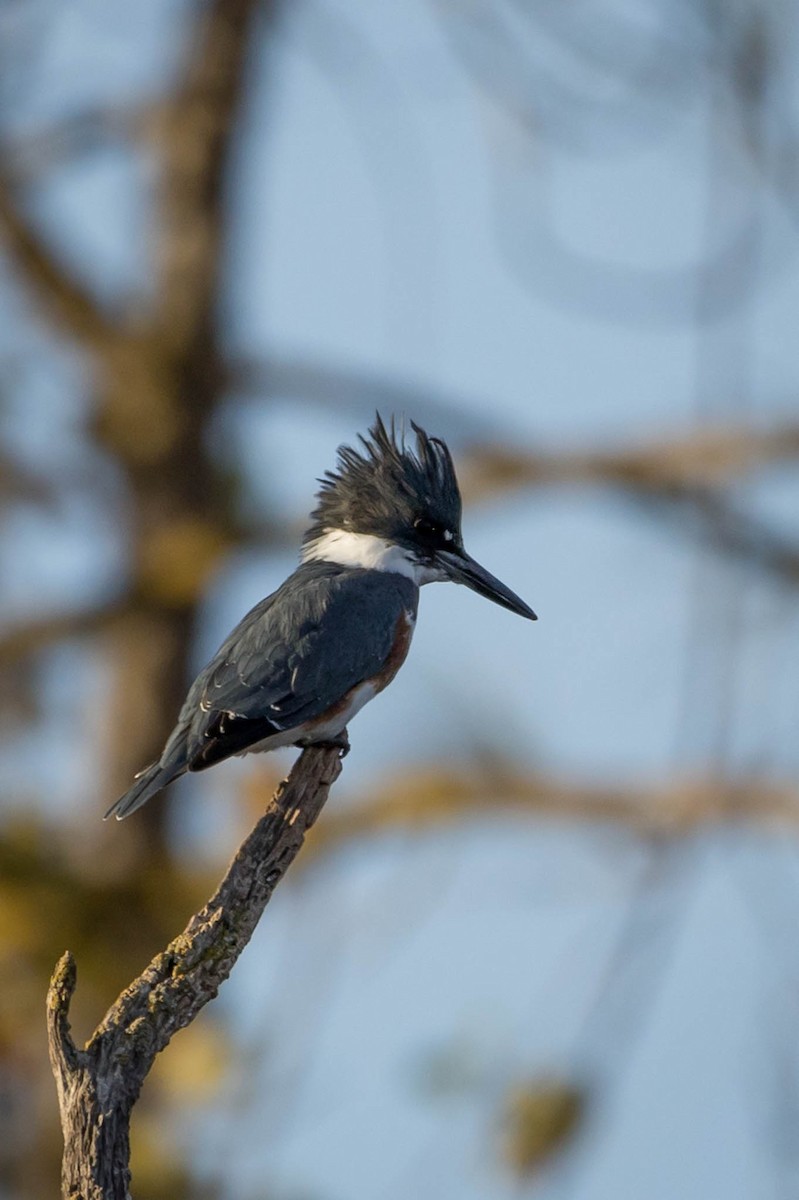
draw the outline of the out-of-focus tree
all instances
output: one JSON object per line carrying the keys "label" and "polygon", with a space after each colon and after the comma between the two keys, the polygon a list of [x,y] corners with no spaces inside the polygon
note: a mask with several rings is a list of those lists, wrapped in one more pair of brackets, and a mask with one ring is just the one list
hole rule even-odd
{"label": "out-of-focus tree", "polygon": [[[98,791],[109,797],[123,791],[134,772],[157,755],[185,692],[199,603],[221,557],[239,540],[234,482],[213,451],[213,423],[226,392],[222,290],[229,232],[230,173],[246,90],[248,58],[268,32],[271,7],[248,0],[219,0],[187,13],[174,68],[159,93],[141,98],[141,111],[64,113],[45,123],[18,117],[11,97],[5,111],[3,170],[0,176],[0,232],[10,288],[17,288],[35,338],[52,358],[75,356],[86,386],[78,480],[68,455],[35,474],[8,454],[7,503],[62,505],[76,486],[98,512],[112,505],[117,511],[120,562],[117,577],[101,596],[83,597],[64,611],[43,611],[7,628],[0,649],[6,699],[14,695],[21,675],[62,639],[99,652],[110,681],[94,726]],[[3,1044],[27,1066],[15,1069],[18,1087],[9,1104],[37,1109],[33,1140],[44,1137],[47,1149],[22,1142],[6,1164],[9,1186],[22,1192],[52,1192],[56,1142],[52,1106],[44,1099],[44,1050],[29,1017],[39,1009],[42,970],[59,946],[77,950],[86,979],[82,1005],[95,1014],[175,930],[175,917],[198,886],[172,863],[164,841],[163,808],[153,806],[122,846],[99,824],[82,831],[79,844],[56,840],[35,820],[5,829],[7,870],[3,872],[4,966]],[[141,202],[148,231],[139,249],[149,268],[135,285],[110,288],[76,261],[64,231],[44,220],[36,203],[64,154],[69,157],[117,140],[151,176]],[[151,1170],[139,1168],[140,1185],[155,1195],[176,1195],[182,1167],[171,1165],[175,1150],[150,1136]],[[20,12],[5,51],[34,33],[34,15]],[[21,1081],[33,1075],[40,1081],[34,1099]],[[19,95],[18,108],[30,111],[30,96]],[[24,407],[13,407],[14,420],[24,422]],[[92,936],[98,926],[104,930],[102,947]],[[77,688],[72,703],[87,704]]]}
{"label": "out-of-focus tree", "polygon": [[[355,411],[407,409],[422,421],[443,415],[460,436],[466,496],[473,502],[552,487],[610,490],[630,501],[630,510],[756,575],[794,589],[799,579],[799,545],[748,504],[743,485],[774,465],[793,465],[799,455],[798,421],[756,423],[741,396],[711,396],[715,354],[746,367],[746,338],[706,346],[699,358],[701,426],[639,445],[537,450],[497,442],[488,419],[467,418],[458,397],[320,360],[244,361],[230,345],[225,321],[238,287],[230,251],[237,219],[240,155],[254,133],[246,118],[256,73],[270,70],[283,49],[277,36],[290,11],[265,0],[209,0],[176,14],[173,56],[135,96],[75,109],[58,89],[37,107],[30,51],[55,39],[57,15],[53,5],[11,6],[3,16],[0,204],[1,302],[13,334],[3,340],[1,498],[10,516],[7,561],[13,565],[15,525],[75,506],[107,515],[113,532],[105,577],[76,587],[64,602],[29,596],[10,616],[0,639],[0,692],[14,738],[41,753],[54,725],[44,706],[48,670],[67,676],[79,660],[100,664],[101,690],[78,673],[68,685],[68,738],[93,741],[91,790],[112,799],[158,751],[183,696],[209,585],[241,545],[275,543],[281,536],[264,513],[253,523],[244,464],[219,449],[226,408],[244,396]],[[703,327],[743,306],[757,268],[761,218],[752,199],[727,238],[709,240],[705,259],[682,270],[656,272],[598,264],[563,245],[538,183],[535,155],[549,145],[646,144],[661,135],[673,106],[710,82],[717,127],[767,180],[792,221],[799,203],[797,136],[778,95],[781,14],[760,4],[663,4],[658,38],[646,37],[642,22],[611,7],[479,0],[466,6],[430,3],[450,46],[505,133],[487,144],[495,178],[497,236],[504,259],[521,285],[577,314],[600,310],[619,321],[673,322],[688,280],[697,279],[697,313]],[[38,1016],[47,973],[68,944],[83,968],[77,1026],[85,1025],[177,928],[208,887],[173,856],[166,832],[167,803],[147,807],[122,842],[105,827],[44,818],[45,806],[21,789],[5,798],[0,849],[0,1096],[10,1133],[0,1160],[0,1179],[13,1195],[52,1194],[58,1155],[57,1119]],[[730,821],[796,823],[795,788],[733,775],[722,753],[708,756],[706,777],[636,787],[524,776],[498,758],[418,773],[387,784],[366,806],[327,817],[308,850],[308,867],[333,847],[400,826],[422,833],[437,824],[520,812],[619,825],[669,848],[698,830]],[[120,280],[66,223],[54,219],[48,199],[69,166],[110,150],[124,158],[136,186],[141,228],[134,278]],[[188,1185],[185,1162],[160,1136],[159,1103],[173,1103],[191,1062],[195,1092],[217,1076],[224,1045],[219,1026],[195,1026],[144,1096],[135,1157],[139,1195],[176,1196]],[[579,1125],[580,1099],[567,1080],[545,1092],[515,1082],[505,1108],[507,1158],[521,1174],[532,1170]],[[57,388],[67,382],[76,395],[73,437],[45,450],[25,429],[24,371],[34,359]],[[346,5],[317,11],[315,52],[332,60],[344,44],[355,54]],[[730,628],[728,596],[699,587],[695,623]],[[709,204],[712,227],[727,199],[721,186]],[[595,88],[576,90],[566,60]],[[253,775],[254,806],[263,802],[263,776]],[[686,709],[702,707],[687,686]],[[719,668],[718,709],[726,685]]]}

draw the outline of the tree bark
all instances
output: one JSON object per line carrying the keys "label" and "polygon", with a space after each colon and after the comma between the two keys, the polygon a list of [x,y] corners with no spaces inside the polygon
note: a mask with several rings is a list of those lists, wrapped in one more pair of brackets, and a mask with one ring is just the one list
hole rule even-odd
{"label": "tree bark", "polygon": [[64,1200],[128,1200],[130,1195],[129,1140],[130,1114],[157,1053],[164,1049],[175,1032],[189,1024],[205,1004],[214,997],[252,935],[272,892],[301,848],[306,833],[316,819],[341,769],[341,747],[331,745],[306,748],[239,850],[215,894],[189,922],[185,930],[120,995],[82,1050],[76,1047],[69,1028],[69,1005],[76,986],[76,965],[69,951],[58,962],[50,984],[47,1002],[50,1057],[57,1088],[64,1142],[62,1193]]}

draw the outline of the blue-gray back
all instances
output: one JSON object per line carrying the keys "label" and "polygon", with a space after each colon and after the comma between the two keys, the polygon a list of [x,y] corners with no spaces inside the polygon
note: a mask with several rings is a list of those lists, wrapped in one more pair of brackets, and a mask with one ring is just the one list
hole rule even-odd
{"label": "blue-gray back", "polygon": [[191,687],[172,740],[186,738],[186,760],[191,769],[207,766],[267,736],[269,731],[289,730],[319,717],[358,684],[377,675],[393,650],[398,623],[404,611],[415,617],[419,590],[411,580],[399,574],[341,567],[331,563],[313,562],[300,566],[278,590],[255,606],[238,624]]}

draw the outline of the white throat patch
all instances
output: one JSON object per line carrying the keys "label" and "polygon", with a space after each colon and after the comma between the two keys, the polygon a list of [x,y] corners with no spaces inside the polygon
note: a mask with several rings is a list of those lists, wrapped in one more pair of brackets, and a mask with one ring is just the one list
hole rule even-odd
{"label": "white throat patch", "polygon": [[374,535],[355,533],[340,529],[328,529],[321,536],[303,547],[302,562],[324,561],[347,567],[397,573],[411,579],[417,586],[446,578],[445,572],[416,562],[409,551]]}

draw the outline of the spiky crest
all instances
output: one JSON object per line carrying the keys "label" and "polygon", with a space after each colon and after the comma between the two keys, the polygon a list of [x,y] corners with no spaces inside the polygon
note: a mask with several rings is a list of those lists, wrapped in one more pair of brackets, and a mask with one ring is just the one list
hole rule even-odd
{"label": "spiky crest", "polygon": [[404,426],[398,434],[394,417],[387,426],[378,412],[367,436],[359,435],[362,447],[339,446],[337,470],[325,472],[317,498],[317,505],[311,515],[312,523],[304,538],[306,545],[335,529],[371,534],[401,543],[412,537],[415,523],[423,519],[450,530],[460,539],[461,499],[450,450],[441,439],[430,436],[412,421],[411,427],[415,435],[415,449],[406,445]]}

